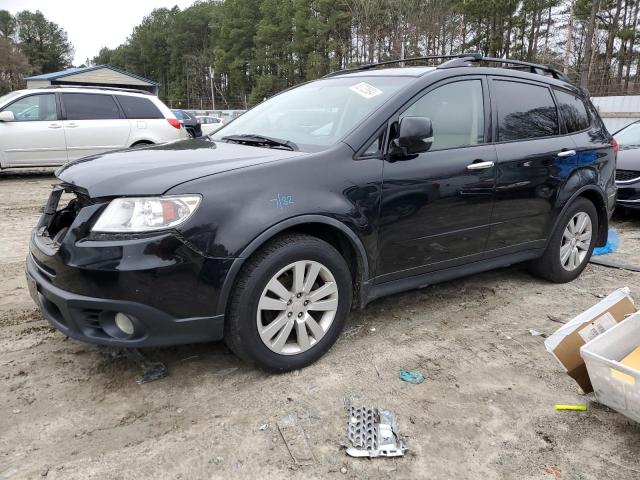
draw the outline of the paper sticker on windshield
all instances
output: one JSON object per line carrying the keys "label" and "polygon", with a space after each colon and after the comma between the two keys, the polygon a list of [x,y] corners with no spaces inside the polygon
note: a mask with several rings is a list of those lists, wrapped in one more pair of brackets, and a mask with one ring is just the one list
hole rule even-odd
{"label": "paper sticker on windshield", "polygon": [[383,93],[382,91],[371,85],[365,82],[362,82],[357,84],[350,87],[350,91],[351,90],[365,98],[370,99]]}

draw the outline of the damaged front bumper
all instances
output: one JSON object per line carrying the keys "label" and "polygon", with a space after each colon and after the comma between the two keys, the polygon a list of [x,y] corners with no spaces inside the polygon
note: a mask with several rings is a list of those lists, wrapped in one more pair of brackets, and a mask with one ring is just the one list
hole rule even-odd
{"label": "damaged front bumper", "polygon": [[[57,209],[56,198],[48,203],[43,216],[31,236],[30,251],[26,261],[27,282],[33,299],[49,322],[67,336],[88,342],[119,347],[150,347],[219,340],[223,337],[224,315],[215,315],[220,288],[234,259],[207,257],[185,243],[177,232],[167,231],[141,236],[92,236],[90,226],[105,204],[76,203],[74,209]],[[118,314],[126,316],[127,328],[121,329],[122,323],[117,321]],[[52,197],[61,195],[54,190]]]}

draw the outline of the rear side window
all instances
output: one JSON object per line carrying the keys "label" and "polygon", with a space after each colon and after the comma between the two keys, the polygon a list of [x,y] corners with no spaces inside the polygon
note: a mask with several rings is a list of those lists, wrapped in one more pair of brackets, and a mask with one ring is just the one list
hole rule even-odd
{"label": "rear side window", "polygon": [[155,119],[164,118],[163,114],[160,111],[153,103],[150,99],[132,96],[118,95],[117,98],[125,113],[126,118],[131,119]]}
{"label": "rear side window", "polygon": [[467,147],[484,143],[484,116],[483,93],[481,80],[466,80],[446,84],[429,92],[419,99],[404,112],[400,117],[415,116],[427,117],[432,121],[433,131],[433,142],[430,151],[452,148]]}
{"label": "rear side window", "polygon": [[108,119],[120,119],[120,112],[116,103],[111,95],[72,93],[63,93],[63,99],[67,120],[85,120]]}
{"label": "rear side window", "polygon": [[558,118],[556,106],[548,88],[530,84],[509,81],[493,80],[498,118],[498,141],[508,141],[546,137],[559,134]]}
{"label": "rear side window", "polygon": [[567,129],[567,133],[577,132],[588,128],[590,124],[589,119],[585,105],[581,98],[571,93],[561,90],[554,89],[558,105],[558,107],[564,120]]}

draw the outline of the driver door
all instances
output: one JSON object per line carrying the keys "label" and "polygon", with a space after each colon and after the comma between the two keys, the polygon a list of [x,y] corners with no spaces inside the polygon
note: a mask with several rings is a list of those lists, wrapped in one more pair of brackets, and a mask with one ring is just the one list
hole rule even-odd
{"label": "driver door", "polygon": [[[494,145],[488,143],[490,119],[487,83],[483,76],[456,78],[429,88],[401,112],[397,121],[408,115],[431,118],[433,129],[433,143],[428,151],[406,158],[385,157],[379,236],[379,253],[377,271],[378,283],[455,266],[482,259],[485,251],[489,233],[496,171],[494,165],[496,154]],[[398,126],[396,122],[391,128],[391,138]]]}

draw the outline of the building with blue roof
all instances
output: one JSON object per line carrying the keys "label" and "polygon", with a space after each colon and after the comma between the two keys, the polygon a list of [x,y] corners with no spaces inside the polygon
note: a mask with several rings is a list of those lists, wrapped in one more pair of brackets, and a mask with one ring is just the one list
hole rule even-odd
{"label": "building with blue roof", "polygon": [[76,86],[80,85],[89,86],[128,88],[134,88],[149,91],[157,96],[159,88],[159,83],[154,81],[117,68],[111,65],[104,64],[88,67],[70,68],[62,71],[38,75],[26,78],[27,84],[27,88],[39,88],[60,85]]}

